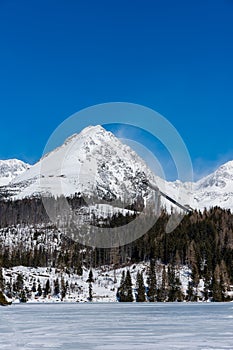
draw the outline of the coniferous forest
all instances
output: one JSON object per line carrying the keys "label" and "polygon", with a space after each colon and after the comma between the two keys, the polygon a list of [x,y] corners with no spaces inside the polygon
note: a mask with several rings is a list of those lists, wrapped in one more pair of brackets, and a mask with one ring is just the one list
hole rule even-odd
{"label": "coniferous forest", "polygon": [[[164,210],[154,226],[145,234],[135,241],[124,246],[108,249],[89,247],[85,247],[69,238],[63,232],[50,222],[40,198],[17,201],[4,200],[0,201],[0,267],[7,268],[21,265],[35,267],[49,267],[69,270],[81,275],[83,267],[90,269],[105,265],[112,265],[114,269],[142,262],[148,262],[149,266],[148,276],[145,283],[142,270],[137,273],[136,301],[142,302],[147,301],[153,302],[158,301],[193,301],[197,300],[195,292],[200,280],[204,280],[204,300],[226,301],[231,300],[227,292],[232,290],[233,280],[233,216],[230,211],[216,207],[202,212],[194,211],[186,215],[178,227],[171,233],[165,233],[165,227],[170,215]],[[133,301],[131,276],[129,272],[122,274],[121,282],[116,294],[118,301]],[[175,270],[180,266],[187,266],[191,271],[190,281],[186,295],[181,292],[180,283]],[[111,227],[124,225],[136,216],[136,210],[134,215],[115,214],[106,220],[104,224]],[[85,205],[85,201],[81,197],[75,196],[69,199],[69,203],[74,209]],[[156,266],[155,262],[159,262],[163,269],[159,283],[156,279]],[[92,300],[92,276],[89,276],[89,296]],[[0,274],[0,282],[2,286],[4,282]],[[61,199],[56,199],[58,207]],[[20,289],[20,281],[18,281],[18,289]],[[50,287],[46,286],[47,293]]]}

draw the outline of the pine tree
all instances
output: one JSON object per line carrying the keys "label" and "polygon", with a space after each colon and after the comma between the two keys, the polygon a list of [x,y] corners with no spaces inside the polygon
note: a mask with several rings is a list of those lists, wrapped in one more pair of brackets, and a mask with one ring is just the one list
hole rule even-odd
{"label": "pine tree", "polygon": [[26,303],[27,301],[26,293],[25,290],[21,290],[20,294],[19,292],[20,302],[22,303]]}
{"label": "pine tree", "polygon": [[212,285],[213,301],[217,302],[221,302],[224,301],[225,297],[225,290],[221,273],[219,265],[216,265],[216,268],[215,268],[212,280]]}
{"label": "pine tree", "polygon": [[63,276],[62,275],[61,282],[61,299],[62,301],[65,297],[67,292],[66,284]]}
{"label": "pine tree", "polygon": [[120,286],[118,289],[117,295],[120,302],[131,302],[133,301],[132,286],[132,282],[130,272],[128,269],[126,274],[126,276],[124,270],[122,273],[121,281]]}
{"label": "pine tree", "polygon": [[172,265],[168,267],[168,280],[169,288],[168,297],[168,301],[172,302],[177,301],[183,301],[184,297],[184,296],[181,290],[181,283],[179,277],[177,276],[176,275],[175,267]]}
{"label": "pine tree", "polygon": [[32,288],[32,292],[34,292],[35,294],[36,290],[36,282],[34,280]]}
{"label": "pine tree", "polygon": [[37,295],[40,297],[42,294],[42,290],[40,282],[38,285],[37,291]]}
{"label": "pine tree", "polygon": [[149,301],[151,302],[155,302],[156,301],[157,293],[157,283],[155,269],[155,262],[152,258],[150,261],[150,264],[148,276],[147,280],[148,288],[147,296]]}
{"label": "pine tree", "polygon": [[136,283],[137,289],[137,296],[136,301],[139,302],[145,302],[145,289],[143,277],[143,273],[140,273],[138,270]]}
{"label": "pine tree", "polygon": [[89,272],[89,274],[88,278],[86,282],[89,283],[93,283],[94,281],[93,277],[93,273],[91,269]]}
{"label": "pine tree", "polygon": [[162,302],[166,301],[167,297],[167,275],[165,265],[163,265],[162,276],[161,286],[158,290],[157,300],[161,302]]}
{"label": "pine tree", "polygon": [[2,271],[2,269],[0,266],[0,291],[4,291],[4,289],[5,283]]}
{"label": "pine tree", "polygon": [[124,298],[124,292],[125,276],[125,272],[123,269],[122,274],[120,284],[119,288],[118,288],[116,296],[117,296],[117,300],[121,302],[125,300],[123,300]]}
{"label": "pine tree", "polygon": [[89,283],[89,295],[88,300],[91,302],[93,300],[92,289],[92,283]]}
{"label": "pine tree", "polygon": [[54,279],[54,295],[58,295],[60,292],[60,287],[58,277],[55,281]]}
{"label": "pine tree", "polygon": [[14,291],[19,292],[21,292],[23,289],[24,283],[23,276],[20,272],[17,276],[16,281],[14,284]]}
{"label": "pine tree", "polygon": [[125,289],[126,293],[125,298],[125,302],[131,302],[133,301],[132,286],[132,282],[130,272],[128,269],[126,274],[125,281]]}
{"label": "pine tree", "polygon": [[194,301],[195,296],[194,294],[193,283],[194,282],[190,281],[188,282],[188,286],[186,298],[187,301]]}
{"label": "pine tree", "polygon": [[49,296],[47,295],[51,293],[50,283],[49,278],[46,282],[44,290],[44,297],[45,297]]}
{"label": "pine tree", "polygon": [[88,300],[91,301],[92,301],[93,297],[92,292],[92,284],[94,281],[93,277],[93,273],[91,269],[89,272],[88,278],[86,282],[89,283],[89,295]]}

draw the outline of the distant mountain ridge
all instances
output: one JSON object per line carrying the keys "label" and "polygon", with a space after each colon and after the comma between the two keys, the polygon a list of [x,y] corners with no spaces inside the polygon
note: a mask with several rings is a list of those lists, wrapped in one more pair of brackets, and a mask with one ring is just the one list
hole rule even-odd
{"label": "distant mountain ridge", "polygon": [[200,209],[212,207],[217,206],[221,207],[225,209],[229,209],[233,210],[233,161],[229,161],[221,166],[215,171],[211,174],[201,179],[193,185],[194,196],[194,200],[195,206]]}
{"label": "distant mountain ridge", "polygon": [[13,179],[21,174],[27,170],[31,167],[30,165],[20,160],[16,159],[10,159],[6,160],[0,160],[0,186],[5,186],[9,184]]}
{"label": "distant mountain ridge", "polygon": [[[59,195],[63,194],[70,195],[79,192],[87,196],[94,195],[111,201],[120,198],[124,200],[135,200],[139,195],[143,197],[150,196],[151,192],[143,183],[143,176],[154,182],[169,195],[179,200],[179,190],[190,186],[179,181],[167,182],[154,174],[145,163],[129,146],[125,145],[110,132],[107,131],[99,125],[85,128],[78,134],[70,136],[62,145],[41,158],[39,162],[31,166],[17,159],[0,161],[0,185],[9,190],[13,198],[21,198],[45,194]],[[190,204],[194,208],[202,210],[214,206],[219,206],[225,209],[233,209],[233,160],[219,167],[216,171],[191,185],[193,199]],[[180,200],[184,202],[181,196]]]}
{"label": "distant mountain ridge", "polygon": [[29,169],[13,179],[5,189],[9,192],[12,198],[20,199],[25,197],[29,197],[41,195],[68,196],[77,193],[87,196],[94,196],[111,201],[119,198],[123,201],[129,201],[133,202],[139,196],[147,196],[151,191],[143,183],[142,179],[145,173],[149,180],[155,181],[155,176],[142,159],[128,146],[121,143],[112,133],[108,132],[100,126],[91,126],[86,128],[80,133],[71,136],[59,147],[42,157],[40,161],[38,162]]}

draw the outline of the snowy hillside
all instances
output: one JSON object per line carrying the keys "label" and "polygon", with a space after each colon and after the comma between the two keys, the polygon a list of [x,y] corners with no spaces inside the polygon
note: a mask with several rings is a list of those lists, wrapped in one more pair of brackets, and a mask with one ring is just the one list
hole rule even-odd
{"label": "snowy hillside", "polygon": [[[15,284],[19,275],[21,275],[23,279],[25,288],[28,292],[27,298],[29,302],[87,302],[89,294],[89,283],[87,282],[88,278],[89,270],[83,269],[83,276],[53,268],[37,268],[18,266],[12,268],[4,269],[3,274],[6,281],[6,285],[10,283]],[[121,280],[123,270],[124,271],[130,270],[133,286],[133,291],[136,291],[136,279],[138,271],[143,272],[145,286],[147,280],[149,265],[148,263],[141,263],[117,269],[114,271],[111,266],[103,266],[97,269],[93,269],[93,281],[92,286],[93,302],[117,302],[116,294]],[[177,274],[182,284],[182,292],[186,294],[191,271],[186,267],[181,267],[177,269]],[[60,292],[56,294],[54,290],[54,281],[58,279],[61,291],[62,278],[66,287],[66,294],[62,301]],[[45,297],[44,295],[38,296],[38,287],[40,283],[42,291],[45,287],[47,280],[49,280],[50,288],[50,293]],[[156,265],[157,275],[157,279],[160,285],[162,281],[162,271],[163,267],[160,263]],[[200,281],[198,292],[199,298],[203,297],[201,291],[203,287],[203,281]],[[19,302],[18,297],[13,295],[16,293],[11,293],[13,298],[7,299],[14,302]],[[33,293],[33,286],[34,285],[35,290]]]}
{"label": "snowy hillside", "polygon": [[13,179],[21,174],[31,167],[30,166],[30,165],[23,162],[23,161],[16,159],[10,159],[6,160],[0,160],[0,186],[5,186],[9,184]]}
{"label": "snowy hillside", "polygon": [[[0,195],[18,199],[42,195],[51,195],[58,196],[62,194],[68,196],[72,194],[79,193],[87,198],[93,196],[108,202],[119,200],[127,205],[136,201],[138,197],[151,198],[153,192],[142,182],[145,177],[155,184],[164,192],[182,204],[188,204],[193,208],[202,210],[214,206],[219,206],[223,208],[233,210],[233,160],[223,165],[213,173],[195,183],[168,182],[156,176],[139,156],[128,146],[123,144],[110,132],[99,126],[91,126],[86,128],[80,133],[70,137],[59,147],[46,155],[37,163],[31,167],[19,160],[0,161],[0,187]],[[166,200],[162,199],[162,203],[170,211],[171,203]]]}
{"label": "snowy hillside", "polygon": [[214,206],[218,206],[227,209],[231,209],[233,212],[233,160],[224,164],[220,167],[213,173],[203,178],[193,185],[194,195],[194,206],[201,210],[205,208],[209,208]]}
{"label": "snowy hillside", "polygon": [[142,172],[146,172],[151,180],[153,176],[152,172],[148,169],[143,161],[128,146],[124,145],[112,134],[99,126],[85,128],[80,134],[76,134],[67,139],[63,145],[46,155],[26,172],[12,181],[10,188],[18,199],[28,196],[34,196],[38,194],[69,195],[78,192],[87,195],[94,194],[102,198],[110,199],[123,198],[127,197],[133,199],[139,194],[143,194],[143,189],[140,185],[140,177]]}

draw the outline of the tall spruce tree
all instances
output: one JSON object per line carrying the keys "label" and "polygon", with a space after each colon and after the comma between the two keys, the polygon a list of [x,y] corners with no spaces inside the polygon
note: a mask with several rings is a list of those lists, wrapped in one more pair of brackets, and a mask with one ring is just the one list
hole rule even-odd
{"label": "tall spruce tree", "polygon": [[94,281],[93,277],[93,273],[91,269],[89,272],[88,278],[86,282],[89,283],[89,289],[88,287],[89,291],[89,295],[88,300],[91,301],[93,300],[92,288],[92,284]]}
{"label": "tall spruce tree", "polygon": [[0,267],[0,291],[4,291],[5,284],[3,276],[2,267]]}
{"label": "tall spruce tree", "polygon": [[147,296],[149,301],[151,302],[155,302],[156,301],[157,293],[157,284],[155,268],[155,263],[154,259],[151,259],[150,262],[150,264],[148,276],[147,280],[148,288]]}
{"label": "tall spruce tree", "polygon": [[157,297],[157,301],[162,302],[166,301],[167,297],[167,275],[165,265],[163,265],[162,275],[162,279],[161,284],[159,289],[158,287]]}
{"label": "tall spruce tree", "polygon": [[142,271],[141,274],[138,270],[136,282],[137,292],[137,296],[136,301],[139,302],[145,302],[145,287],[144,282],[143,275]]}
{"label": "tall spruce tree", "polygon": [[129,270],[128,269],[126,274],[125,281],[125,289],[126,293],[125,298],[125,302],[133,302],[132,284],[132,282],[131,275]]}
{"label": "tall spruce tree", "polygon": [[46,282],[44,290],[44,297],[45,297],[49,296],[47,295],[51,293],[50,283],[49,278]]}
{"label": "tall spruce tree", "polygon": [[60,292],[60,286],[58,277],[55,281],[54,279],[54,295],[58,295]]}
{"label": "tall spruce tree", "polygon": [[128,269],[126,274],[126,276],[124,270],[122,273],[121,281],[120,286],[118,289],[117,295],[120,302],[132,302],[133,300],[132,286],[132,282],[130,272]]}

